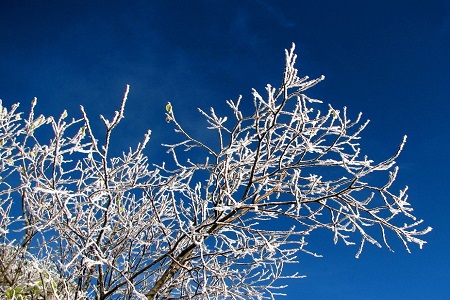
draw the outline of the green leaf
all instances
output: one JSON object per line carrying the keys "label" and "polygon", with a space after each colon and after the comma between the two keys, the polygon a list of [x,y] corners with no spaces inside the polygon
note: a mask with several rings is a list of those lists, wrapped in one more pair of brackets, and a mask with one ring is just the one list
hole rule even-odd
{"label": "green leaf", "polygon": [[171,103],[170,105],[170,101],[166,106],[166,110],[167,112],[171,112],[172,108]]}

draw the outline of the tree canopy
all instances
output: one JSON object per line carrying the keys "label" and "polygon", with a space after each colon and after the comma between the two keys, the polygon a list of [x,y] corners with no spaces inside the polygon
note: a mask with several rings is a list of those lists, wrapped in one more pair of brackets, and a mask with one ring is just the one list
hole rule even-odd
{"label": "tree canopy", "polygon": [[325,78],[298,77],[294,46],[286,53],[286,63],[280,88],[267,85],[264,96],[253,89],[253,112],[245,116],[241,109],[242,98],[226,101],[231,110],[230,116],[219,116],[212,107],[209,112],[199,109],[217,138],[196,139],[178,120],[176,108],[170,102],[166,106],[166,121],[175,131],[178,141],[164,146],[174,159],[166,162],[150,161],[144,152],[152,132],[146,133],[142,142],[115,157],[110,154],[113,132],[123,119],[129,91],[128,85],[119,109],[111,120],[101,116],[105,130],[101,135],[95,132],[83,107],[79,118],[70,118],[65,110],[60,117],[35,116],[36,98],[27,117],[19,109],[18,104],[8,108],[2,106],[0,112],[0,293],[8,299],[86,299],[269,299],[283,293],[276,281],[282,278],[300,278],[299,273],[286,274],[283,268],[286,264],[297,263],[299,251],[318,256],[307,248],[309,236],[319,228],[333,232],[334,243],[357,244],[356,257],[361,254],[366,242],[392,250],[389,241],[393,233],[410,252],[410,244],[425,245],[422,236],[431,230],[414,217],[407,195],[407,187],[399,191],[392,189],[399,168],[394,164],[406,141],[406,135],[393,156],[379,162],[369,159],[360,148],[360,134],[368,124],[360,114],[352,121],[344,108],[339,110],[303,93]]}

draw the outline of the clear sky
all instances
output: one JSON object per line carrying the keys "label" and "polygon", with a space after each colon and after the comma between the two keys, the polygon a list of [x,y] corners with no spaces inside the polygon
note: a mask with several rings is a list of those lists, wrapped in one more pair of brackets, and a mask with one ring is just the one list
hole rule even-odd
{"label": "clear sky", "polygon": [[118,129],[118,139],[125,149],[137,143],[148,128],[153,131],[148,153],[155,163],[167,158],[159,145],[172,135],[164,121],[164,105],[171,100],[179,119],[195,134],[201,134],[202,123],[195,107],[206,109],[213,105],[223,115],[229,113],[224,104],[226,99],[236,99],[240,94],[251,104],[251,87],[262,90],[267,83],[279,85],[284,65],[284,50],[296,42],[300,74],[314,76],[326,75],[326,80],[312,89],[310,95],[338,107],[347,106],[351,115],[361,111],[372,122],[363,134],[364,151],[376,160],[386,158],[395,151],[404,134],[408,134],[408,143],[398,162],[400,167],[399,188],[407,184],[410,188],[410,199],[416,214],[435,229],[426,238],[429,242],[422,251],[413,246],[411,255],[394,242],[395,253],[369,245],[358,260],[354,258],[357,248],[334,245],[329,235],[319,235],[311,241],[310,249],[324,254],[325,258],[299,257],[301,263],[289,269],[309,276],[305,279],[288,282],[289,299],[448,299],[450,292],[450,165],[449,161],[450,145],[450,0],[379,0],[375,1],[349,0],[280,1],[272,0],[226,1],[4,1],[0,3],[0,98],[8,105],[18,102],[27,110],[32,97],[38,97],[38,113],[59,115],[66,107],[72,116],[80,116],[78,105],[83,104],[92,119],[101,113],[109,117],[117,109],[126,84],[131,84],[131,89],[123,123]]}

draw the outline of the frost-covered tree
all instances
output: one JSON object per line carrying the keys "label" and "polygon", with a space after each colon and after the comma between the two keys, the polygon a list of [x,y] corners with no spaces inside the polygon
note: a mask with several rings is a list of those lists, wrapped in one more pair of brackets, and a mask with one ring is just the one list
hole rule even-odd
{"label": "frost-covered tree", "polygon": [[18,105],[0,109],[0,294],[9,299],[262,299],[282,293],[276,282],[281,278],[299,278],[298,274],[287,274],[282,270],[286,264],[295,263],[300,252],[318,255],[306,249],[308,238],[316,229],[325,228],[334,234],[334,243],[359,244],[356,256],[360,255],[366,242],[391,249],[388,239],[396,234],[409,252],[409,244],[423,245],[422,236],[431,230],[414,217],[407,198],[406,188],[397,192],[391,190],[399,168],[394,165],[405,143],[405,138],[394,155],[381,162],[375,162],[363,155],[359,145],[360,134],[368,122],[361,123],[361,114],[351,121],[345,108],[340,111],[307,96],[303,93],[323,79],[299,78],[294,67],[296,57],[293,46],[286,54],[286,64],[281,86],[277,88],[267,85],[265,97],[253,89],[253,112],[245,116],[240,107],[244,100],[228,101],[232,117],[219,117],[213,109],[201,112],[218,139],[198,139],[189,133],[177,119],[174,106],[166,105],[166,119],[179,138],[177,143],[164,145],[172,156],[167,163],[150,161],[143,152],[150,138],[150,130],[141,143],[116,157],[110,155],[112,134],[122,119],[129,90],[128,85],[120,107],[111,121],[101,115],[105,130],[101,136],[96,133],[82,106],[80,119],[71,119],[65,111],[59,118],[35,116],[35,99],[27,116],[18,111]]}

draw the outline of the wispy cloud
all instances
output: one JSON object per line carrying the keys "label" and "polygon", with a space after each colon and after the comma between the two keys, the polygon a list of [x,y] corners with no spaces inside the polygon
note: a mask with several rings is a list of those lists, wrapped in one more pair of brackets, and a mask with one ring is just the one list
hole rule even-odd
{"label": "wispy cloud", "polygon": [[282,27],[287,28],[292,27],[296,25],[295,22],[292,21],[287,18],[279,8],[273,5],[266,0],[255,0],[260,6],[274,17]]}

